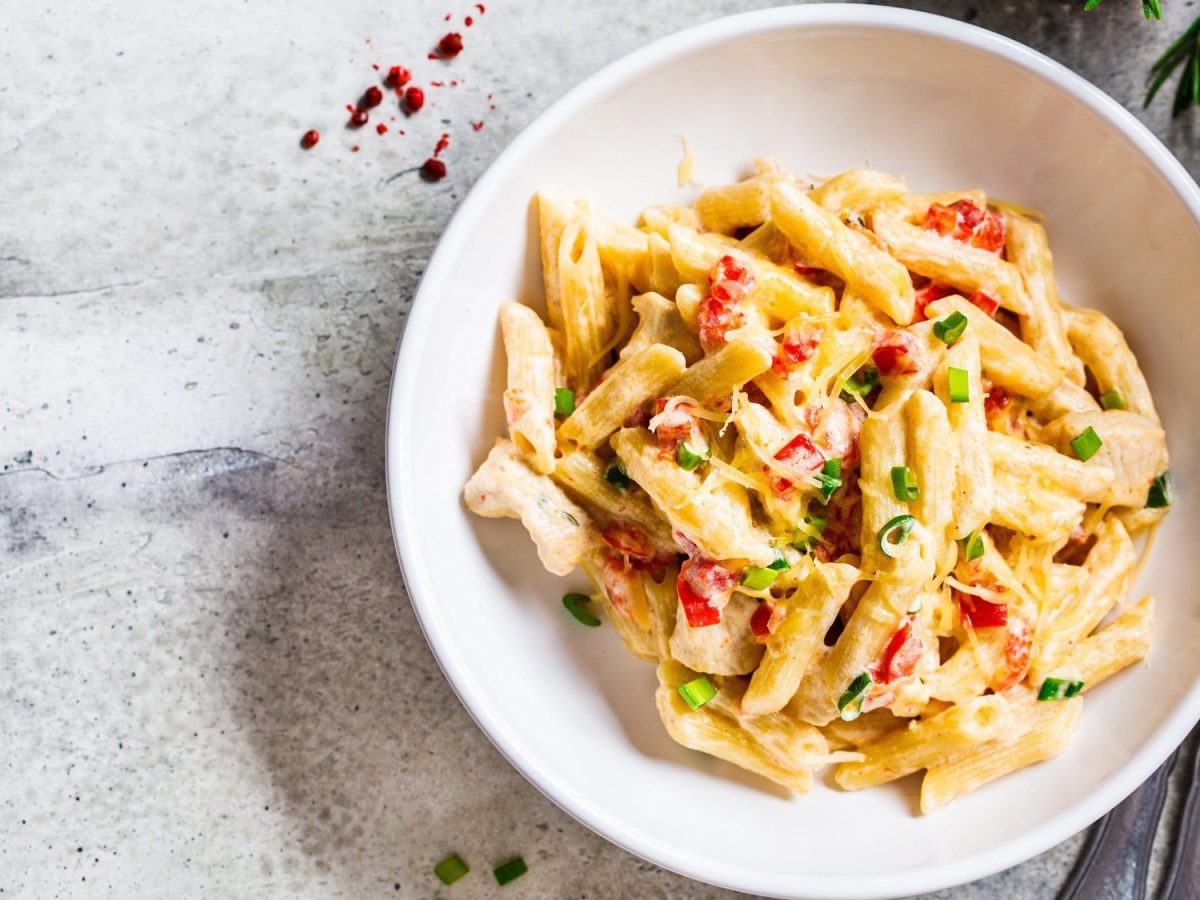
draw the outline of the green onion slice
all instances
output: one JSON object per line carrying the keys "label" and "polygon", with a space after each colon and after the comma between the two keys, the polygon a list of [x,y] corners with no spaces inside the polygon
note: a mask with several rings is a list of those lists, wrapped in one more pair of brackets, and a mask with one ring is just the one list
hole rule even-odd
{"label": "green onion slice", "polygon": [[778,576],[779,570],[769,567],[752,567],[745,570],[741,581],[741,585],[751,590],[764,590],[771,586]]}
{"label": "green onion slice", "polygon": [[604,473],[604,480],[619,490],[627,492],[630,487],[631,483],[626,466],[622,460],[618,459],[614,459],[607,466]]}
{"label": "green onion slice", "polygon": [[861,714],[863,705],[873,683],[871,676],[867,671],[863,671],[853,679],[847,689],[840,697],[837,704],[840,716],[845,722],[853,721]]}
{"label": "green onion slice", "polygon": [[1049,701],[1060,700],[1074,697],[1082,691],[1085,685],[1084,681],[1058,678],[1054,677],[1047,677],[1042,684],[1037,697],[1038,701]]}
{"label": "green onion slice", "polygon": [[498,884],[502,886],[511,882],[525,874],[529,870],[523,858],[518,856],[494,868],[493,873]]}
{"label": "green onion slice", "polygon": [[819,484],[823,502],[827,503],[835,491],[843,485],[841,477],[841,458],[833,458],[825,461],[821,471],[815,477]]}
{"label": "green onion slice", "polygon": [[1103,443],[1100,437],[1090,425],[1085,430],[1069,442],[1079,461],[1086,461],[1093,457],[1101,447]]}
{"label": "green onion slice", "polygon": [[452,854],[437,864],[434,868],[434,872],[438,879],[445,885],[450,885],[469,873],[469,866],[456,854]]}
{"label": "green onion slice", "polygon": [[933,326],[934,335],[947,345],[952,345],[960,339],[967,328],[968,318],[960,312],[955,311],[943,319],[936,321]]}
{"label": "green onion slice", "polygon": [[790,565],[782,553],[777,549],[775,549],[776,559],[769,564],[767,568],[781,572],[789,569]]}
{"label": "green onion slice", "polygon": [[565,595],[562,599],[563,606],[578,622],[589,627],[598,627],[601,623],[591,610],[591,598],[584,594],[572,592]]}
{"label": "green onion slice", "polygon": [[847,394],[864,398],[873,390],[881,384],[878,370],[869,366],[860,370],[853,376],[845,380],[842,385],[842,390]]}
{"label": "green onion slice", "polygon": [[679,466],[687,471],[693,471],[701,465],[707,457],[707,450],[701,453],[696,453],[685,441],[679,444],[676,453],[676,461]]}
{"label": "green onion slice", "polygon": [[891,478],[894,496],[899,501],[904,502],[915,501],[920,498],[920,489],[911,470],[905,466],[894,466],[891,470]]}
{"label": "green onion slice", "polygon": [[983,556],[985,551],[982,533],[973,530],[966,538],[962,539],[962,548],[965,561],[970,562]]}
{"label": "green onion slice", "polygon": [[951,403],[962,403],[969,402],[970,397],[969,380],[969,374],[967,370],[950,366],[948,370],[948,390]]}
{"label": "green onion slice", "polygon": [[1123,397],[1118,389],[1114,389],[1100,396],[1099,401],[1104,410],[1123,410],[1127,408]]}
{"label": "green onion slice", "polygon": [[798,528],[792,542],[793,548],[806,553],[812,550],[820,540],[828,524],[828,520],[819,516],[805,515],[802,526]]}
{"label": "green onion slice", "polygon": [[569,388],[556,388],[554,396],[554,408],[555,416],[560,418],[569,416],[575,411],[575,392]]}
{"label": "green onion slice", "polygon": [[709,702],[718,692],[705,674],[699,677],[686,683],[679,685],[678,690],[680,694],[691,709],[695,710]]}
{"label": "green onion slice", "polygon": [[906,541],[917,521],[913,515],[898,515],[891,520],[878,532],[877,541],[880,550],[887,556],[893,558],[898,557],[900,548]]}
{"label": "green onion slice", "polygon": [[1173,479],[1168,471],[1155,478],[1151,484],[1148,494],[1146,504],[1146,508],[1164,508],[1169,506],[1173,503],[1174,495]]}

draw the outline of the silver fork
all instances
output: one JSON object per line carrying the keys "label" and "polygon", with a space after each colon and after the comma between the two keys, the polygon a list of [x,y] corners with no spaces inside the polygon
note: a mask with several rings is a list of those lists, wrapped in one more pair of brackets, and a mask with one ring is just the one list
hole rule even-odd
{"label": "silver fork", "polygon": [[[1195,741],[1186,742],[1135,792],[1097,823],[1087,840],[1072,875],[1060,894],[1059,900],[1142,900],[1146,897],[1149,864],[1158,824],[1165,804],[1170,776],[1183,757],[1183,747]],[[1193,748],[1191,765],[1171,862],[1162,882],[1161,900],[1193,900],[1200,892],[1200,847],[1198,843],[1200,820],[1200,754]]]}

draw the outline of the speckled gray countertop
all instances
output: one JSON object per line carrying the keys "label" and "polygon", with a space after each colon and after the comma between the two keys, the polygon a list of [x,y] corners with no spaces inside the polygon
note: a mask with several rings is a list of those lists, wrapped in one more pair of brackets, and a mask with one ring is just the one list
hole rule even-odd
{"label": "speckled gray countertop", "polygon": [[[522,852],[531,870],[505,897],[733,897],[646,864],[598,838],[551,805],[499,756],[453,697],[421,635],[401,585],[384,506],[383,424],[391,365],[410,298],[440,232],[466,189],[523,125],[584,76],[649,40],[703,20],[765,4],[704,0],[583,4],[495,1],[467,32],[467,50],[450,68],[424,59],[450,11],[459,31],[469,3],[299,1],[0,3],[0,536],[0,892],[9,897],[493,896],[488,864]],[[930,2],[904,4],[963,18],[1034,45],[1091,79],[1144,119],[1195,175],[1200,169],[1200,115],[1169,123],[1165,104],[1140,111],[1145,67],[1196,10],[1192,2],[1169,2],[1166,23],[1143,24],[1132,0],[1111,0],[1086,18],[1074,2]],[[423,113],[381,135],[344,131],[342,107],[371,81],[370,63],[413,63],[421,80],[444,79]],[[1052,896],[1074,862],[1079,837],[1011,871],[937,897],[968,899]],[[406,170],[426,157],[442,130],[451,134],[448,179],[428,185]],[[442,891],[429,870],[448,848],[467,854],[477,874]],[[297,138],[311,126],[325,135],[316,152],[300,152]]]}

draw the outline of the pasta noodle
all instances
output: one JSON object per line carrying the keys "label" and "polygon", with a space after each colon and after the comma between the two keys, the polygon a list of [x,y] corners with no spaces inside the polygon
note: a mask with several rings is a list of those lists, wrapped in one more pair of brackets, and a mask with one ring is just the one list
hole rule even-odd
{"label": "pasta noodle", "polygon": [[834,764],[833,784],[860,790],[921,773],[920,811],[931,814],[970,790],[1062,752],[1077,729],[1085,693],[1149,654],[1154,599],[1122,605],[1141,567],[1135,538],[1158,524],[1172,502],[1166,437],[1145,378],[1119,327],[1100,312],[1066,306],[1059,297],[1047,228],[1036,214],[992,200],[978,188],[920,195],[884,172],[855,168],[813,186],[788,174],[776,160],[760,160],[746,180],[701,190],[693,206],[649,206],[633,226],[605,219],[590,202],[544,191],[536,196],[546,316],[513,302],[499,308],[508,379],[502,400],[509,429],[467,483],[463,498],[473,513],[521,520],[547,570],[563,576],[579,566],[595,585],[594,598],[630,652],[657,665],[656,707],[668,733],[681,744],[737,765],[796,793],[808,792],[820,767]]}

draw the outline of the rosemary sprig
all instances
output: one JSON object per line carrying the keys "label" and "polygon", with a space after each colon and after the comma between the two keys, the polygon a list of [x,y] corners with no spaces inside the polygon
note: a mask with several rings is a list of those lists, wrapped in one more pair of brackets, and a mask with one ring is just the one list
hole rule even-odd
{"label": "rosemary sprig", "polygon": [[[1191,106],[1200,105],[1200,16],[1194,21],[1151,66],[1149,77],[1150,81],[1144,101],[1144,107],[1148,107],[1168,79],[1177,72],[1181,73],[1172,106],[1172,116],[1177,117]],[[1146,19],[1162,19],[1161,0],[1142,0],[1143,12]],[[1092,11],[1104,0],[1085,0],[1084,11]]]}

